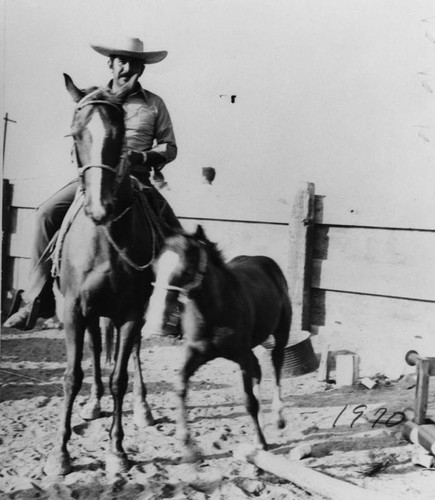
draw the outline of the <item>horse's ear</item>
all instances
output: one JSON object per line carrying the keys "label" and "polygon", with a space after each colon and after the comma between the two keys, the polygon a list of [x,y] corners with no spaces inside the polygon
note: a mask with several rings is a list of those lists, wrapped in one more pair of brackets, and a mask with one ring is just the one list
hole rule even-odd
{"label": "horse's ear", "polygon": [[85,92],[84,91],[77,88],[73,82],[73,81],[70,76],[64,73],[63,75],[65,80],[65,84],[68,91],[72,97],[74,101],[74,102],[78,102],[85,96]]}
{"label": "horse's ear", "polygon": [[207,241],[207,236],[206,238],[205,232],[202,226],[200,225],[198,225],[195,233],[194,236],[197,239],[204,242]]}
{"label": "horse's ear", "polygon": [[135,73],[116,93],[116,95],[121,101],[122,102],[126,100],[128,96],[131,92],[137,81],[139,76]]}

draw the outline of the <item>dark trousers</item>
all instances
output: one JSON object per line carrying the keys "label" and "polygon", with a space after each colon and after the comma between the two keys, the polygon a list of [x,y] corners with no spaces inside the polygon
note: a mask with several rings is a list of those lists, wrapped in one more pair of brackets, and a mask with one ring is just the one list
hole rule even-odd
{"label": "dark trousers", "polygon": [[[34,301],[44,291],[44,296],[42,301],[47,308],[53,309],[54,305],[54,300],[51,289],[51,261],[47,252],[48,245],[60,227],[65,216],[74,199],[78,185],[78,180],[74,180],[67,184],[39,206],[36,210],[36,225],[34,237],[31,249],[31,265],[29,277],[29,285],[24,295],[25,301],[30,302]],[[49,310],[43,316],[50,316],[53,311]]]}
{"label": "dark trousers", "polygon": [[[31,269],[29,277],[29,285],[24,295],[25,302],[33,302],[37,297],[41,297],[41,316],[48,317],[54,314],[54,299],[52,290],[51,267],[51,260],[47,254],[47,249],[51,240],[59,229],[65,216],[75,197],[78,185],[78,179],[72,181],[58,191],[36,209],[36,228],[31,251]],[[181,228],[180,223],[166,200],[152,185],[148,184],[143,191],[157,217],[171,228]]]}

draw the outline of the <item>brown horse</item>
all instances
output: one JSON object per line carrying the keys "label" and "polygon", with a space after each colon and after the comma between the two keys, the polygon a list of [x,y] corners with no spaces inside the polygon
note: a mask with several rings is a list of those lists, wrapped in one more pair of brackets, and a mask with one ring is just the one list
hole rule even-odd
{"label": "brown horse", "polygon": [[260,365],[252,349],[263,342],[272,334],[275,340],[272,356],[276,385],[272,404],[278,427],[285,427],[281,397],[280,379],[285,347],[289,337],[291,318],[291,307],[286,280],[278,265],[270,258],[263,256],[239,256],[226,263],[214,244],[208,241],[200,225],[195,235],[178,234],[167,239],[161,253],[155,263],[156,280],[147,313],[146,334],[167,333],[166,326],[176,323],[176,316],[181,315],[182,330],[186,347],[186,357],[181,372],[178,389],[179,409],[178,437],[182,440],[188,458],[196,458],[198,453],[191,439],[187,425],[186,402],[188,380],[201,365],[218,357],[222,357],[238,363],[242,371],[247,409],[255,424],[258,447],[266,448],[266,442],[260,423],[258,393],[261,376]]}
{"label": "brown horse", "polygon": [[152,416],[146,400],[146,388],[142,379],[139,355],[141,335],[146,305],[151,294],[153,273],[150,265],[156,252],[157,232],[152,216],[144,210],[144,198],[129,175],[124,140],[125,133],[123,103],[136,81],[134,76],[116,95],[105,89],[92,88],[86,91],[79,90],[68,75],[64,75],[67,89],[77,104],[72,125],[83,203],[78,209],[63,239],[60,272],[60,289],[64,298],[63,318],[66,337],[67,365],[64,378],[64,409],[61,417],[59,442],[47,460],[45,471],[50,474],[67,474],[72,468],[67,446],[71,433],[71,418],[74,400],[80,389],[83,378],[81,364],[85,330],[89,330],[94,364],[94,382],[85,417],[92,418],[98,414],[100,398],[103,392],[100,369],[101,335],[99,324],[99,317],[110,318],[117,330],[114,358],[114,366],[110,379],[110,385],[114,406],[109,448],[106,459],[106,469],[109,474],[125,471],[128,467],[128,460],[123,448],[122,407],[128,380],[127,364],[132,351],[135,365],[134,390],[134,416],[136,422],[145,425],[152,422]]}

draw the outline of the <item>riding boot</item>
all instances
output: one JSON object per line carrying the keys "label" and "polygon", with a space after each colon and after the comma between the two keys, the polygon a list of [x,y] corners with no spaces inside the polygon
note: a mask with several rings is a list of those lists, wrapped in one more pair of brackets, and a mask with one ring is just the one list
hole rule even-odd
{"label": "riding boot", "polygon": [[22,330],[28,330],[33,329],[38,318],[50,318],[55,315],[55,300],[52,288],[52,280],[48,279],[39,295],[32,300],[26,302],[14,313],[6,320],[3,326],[9,328],[14,328]]}
{"label": "riding boot", "polygon": [[73,180],[58,191],[36,209],[36,229],[31,250],[31,271],[29,275],[29,283],[23,298],[24,304],[18,311],[14,310],[3,326],[25,330],[33,328],[38,317],[49,318],[55,315],[55,301],[52,289],[53,279],[51,275],[52,264],[50,258],[53,243],[65,215],[74,200],[77,191],[78,181]]}

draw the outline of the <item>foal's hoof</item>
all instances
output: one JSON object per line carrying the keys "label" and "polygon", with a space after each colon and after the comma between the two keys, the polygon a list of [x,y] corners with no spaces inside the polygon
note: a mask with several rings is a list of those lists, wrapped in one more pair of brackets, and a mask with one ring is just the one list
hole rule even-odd
{"label": "foal's hoof", "polygon": [[116,454],[109,451],[106,455],[106,474],[111,477],[116,475],[116,474],[128,472],[129,468],[129,464],[127,456],[125,453]]}
{"label": "foal's hoof", "polygon": [[89,402],[82,408],[79,414],[80,416],[83,420],[94,420],[100,417],[101,413],[101,407],[99,402]]}
{"label": "foal's hoof", "polygon": [[140,428],[145,428],[154,425],[155,422],[151,411],[147,403],[139,403],[134,405],[133,421],[136,426]]}
{"label": "foal's hoof", "polygon": [[69,474],[72,470],[70,457],[68,452],[62,452],[54,451],[49,454],[43,468],[44,473],[48,476],[52,477],[63,476]]}

